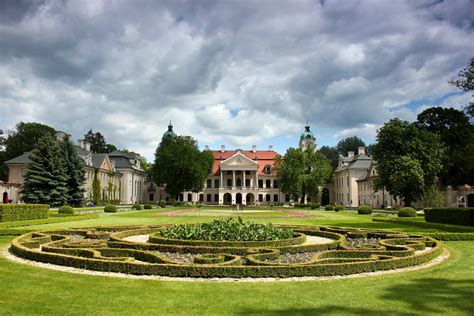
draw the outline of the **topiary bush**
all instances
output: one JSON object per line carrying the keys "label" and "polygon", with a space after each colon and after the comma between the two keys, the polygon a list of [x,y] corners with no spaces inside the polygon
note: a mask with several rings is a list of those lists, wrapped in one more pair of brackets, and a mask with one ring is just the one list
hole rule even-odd
{"label": "topiary bush", "polygon": [[144,207],[144,209],[152,209],[152,205],[148,204],[145,204]]}
{"label": "topiary bush", "polygon": [[368,205],[361,205],[358,209],[358,214],[371,214],[373,210],[371,209],[373,208]]}
{"label": "topiary bush", "polygon": [[400,217],[416,217],[416,210],[414,208],[408,207],[404,207],[400,209],[397,214],[399,218]]}
{"label": "topiary bush", "polygon": [[330,204],[328,205],[326,205],[325,208],[326,211],[333,211],[334,210],[334,206]]}
{"label": "topiary bush", "polygon": [[142,210],[142,206],[138,204],[133,204],[131,208],[137,210]]}
{"label": "topiary bush", "polygon": [[346,208],[342,205],[336,205],[335,207],[335,211],[338,212],[343,210]]}
{"label": "topiary bush", "polygon": [[74,214],[74,210],[71,206],[67,205],[65,205],[61,206],[58,210],[58,213],[63,214]]}
{"label": "topiary bush", "polygon": [[114,205],[106,205],[104,208],[104,212],[111,213],[116,213],[117,211],[117,207]]}

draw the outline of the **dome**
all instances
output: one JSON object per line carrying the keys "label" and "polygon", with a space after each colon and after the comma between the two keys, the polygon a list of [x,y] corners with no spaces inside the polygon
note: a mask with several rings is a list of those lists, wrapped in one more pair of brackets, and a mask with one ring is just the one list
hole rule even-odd
{"label": "dome", "polygon": [[300,138],[301,140],[306,139],[313,139],[313,140],[315,139],[311,131],[310,132],[310,127],[308,124],[306,127],[305,125],[305,129],[304,133],[301,134]]}
{"label": "dome", "polygon": [[178,136],[174,133],[173,128],[172,124],[171,126],[171,121],[169,126],[168,124],[168,129],[163,135],[162,139],[169,138],[174,138]]}

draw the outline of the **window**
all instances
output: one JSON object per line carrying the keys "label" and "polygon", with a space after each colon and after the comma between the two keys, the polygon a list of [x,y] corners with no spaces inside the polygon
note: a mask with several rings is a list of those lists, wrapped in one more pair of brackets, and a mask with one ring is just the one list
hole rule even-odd
{"label": "window", "polygon": [[232,186],[232,179],[227,179],[227,186],[230,187]]}
{"label": "window", "polygon": [[263,188],[263,180],[258,180],[258,186],[259,188]]}
{"label": "window", "polygon": [[264,168],[264,173],[267,174],[271,174],[271,167],[270,165],[266,165]]}
{"label": "window", "polygon": [[271,188],[271,180],[266,180],[266,188]]}
{"label": "window", "polygon": [[261,194],[260,193],[258,197],[259,201],[259,202],[263,202],[263,195]]}
{"label": "window", "polygon": [[207,194],[207,199],[206,200],[207,202],[211,202],[211,194]]}
{"label": "window", "polygon": [[188,202],[191,202],[192,200],[192,194],[190,193],[188,193],[187,198]]}
{"label": "window", "polygon": [[246,179],[245,184],[246,187],[250,187],[250,179]]}
{"label": "window", "polygon": [[270,194],[267,194],[266,197],[266,202],[271,202],[271,198]]}
{"label": "window", "polygon": [[217,194],[214,195],[214,200],[216,203],[219,202],[219,195]]}
{"label": "window", "polygon": [[239,177],[237,180],[236,178],[236,185],[237,187],[241,187],[242,185],[242,181]]}
{"label": "window", "polygon": [[214,181],[214,186],[215,188],[219,188],[219,181],[220,180],[216,179]]}
{"label": "window", "polygon": [[274,188],[278,188],[279,185],[278,180],[274,180],[273,182],[273,186]]}
{"label": "window", "polygon": [[179,201],[183,201],[184,199],[184,198],[183,194],[180,194],[179,197]]}
{"label": "window", "polygon": [[212,180],[211,179],[207,179],[207,188],[212,188]]}
{"label": "window", "polygon": [[228,172],[227,170],[227,175],[232,175],[232,171],[230,169]]}
{"label": "window", "polygon": [[199,201],[202,202],[203,202],[204,198],[202,193],[200,194],[199,195]]}
{"label": "window", "polygon": [[246,176],[247,175],[250,175],[250,171],[245,171]]}
{"label": "window", "polygon": [[278,194],[275,194],[274,197],[274,202],[278,202],[279,201],[279,197]]}

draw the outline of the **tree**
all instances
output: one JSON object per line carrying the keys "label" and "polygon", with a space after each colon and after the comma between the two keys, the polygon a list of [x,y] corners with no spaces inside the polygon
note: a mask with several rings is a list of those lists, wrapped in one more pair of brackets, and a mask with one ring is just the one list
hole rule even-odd
{"label": "tree", "polygon": [[67,180],[65,167],[61,149],[57,141],[48,134],[39,139],[38,143],[35,149],[31,152],[30,159],[21,192],[26,202],[31,203],[35,203],[48,204],[52,206],[59,206],[64,205],[67,201]]}
{"label": "tree", "polygon": [[90,147],[92,152],[95,153],[110,153],[118,149],[115,146],[111,144],[107,144],[104,136],[99,132],[95,132],[95,133],[91,130],[90,130],[84,135],[84,139],[90,143],[91,147]]}
{"label": "tree", "polygon": [[94,174],[94,178],[92,184],[92,200],[94,204],[94,205],[98,205],[102,202],[101,191],[101,185],[100,181],[98,177],[98,173],[97,170]]}
{"label": "tree", "polygon": [[84,191],[83,186],[85,181],[84,174],[84,161],[80,158],[75,149],[74,145],[68,137],[59,143],[62,151],[62,157],[64,162],[65,168],[65,173],[67,177],[67,204],[74,206],[81,206],[83,201],[84,195]]}
{"label": "tree", "polygon": [[373,157],[378,163],[378,177],[375,182],[375,190],[385,189],[393,195],[404,200],[406,206],[410,206],[415,201],[422,197],[424,192],[433,187],[436,183],[438,174],[442,167],[442,161],[444,153],[443,145],[440,140],[439,136],[426,130],[417,128],[416,125],[397,119],[393,119],[388,122],[378,131],[377,142],[373,149]]}
{"label": "tree", "polygon": [[[46,135],[54,137],[55,131],[52,127],[38,123],[30,122],[27,123],[21,122],[16,125],[16,130],[10,132],[4,142],[5,150],[0,157],[0,163],[14,158],[23,154],[23,153],[32,151],[38,143],[39,139]],[[0,167],[0,180],[7,181],[7,168],[3,163]]]}
{"label": "tree", "polygon": [[164,185],[165,191],[176,198],[182,191],[189,191],[198,192],[203,189],[205,180],[212,169],[214,158],[211,151],[207,150],[201,152],[198,147],[196,140],[189,136],[165,137],[156,149],[155,156],[155,161],[152,172],[154,181],[159,185]]}
{"label": "tree", "polygon": [[357,136],[353,136],[342,140],[338,142],[336,146],[337,152],[341,155],[345,156],[350,151],[352,151],[357,154],[359,146],[360,147],[365,147],[365,143],[358,137]]}
{"label": "tree", "polygon": [[326,183],[332,173],[330,161],[322,154],[314,151],[311,147],[306,150],[297,149],[293,148],[289,148],[284,157],[278,157],[276,163],[277,178],[284,193],[288,194],[292,197],[301,196],[301,203],[304,203],[306,195],[318,195],[319,191],[319,187]]}
{"label": "tree", "polygon": [[[468,66],[461,70],[458,74],[459,79],[451,81],[449,81],[450,84],[466,92],[474,91],[474,57],[470,59]],[[471,118],[474,117],[474,102],[470,102],[465,109],[468,114]]]}
{"label": "tree", "polygon": [[443,169],[440,175],[442,185],[461,185],[467,183],[473,183],[474,179],[474,174],[466,172],[466,168],[471,170],[474,169],[474,160],[470,158],[467,164],[463,157],[469,154],[469,150],[468,145],[474,143],[474,126],[470,123],[467,115],[462,111],[451,108],[434,107],[426,110],[419,114],[415,124],[420,128],[434,133],[440,136],[441,140],[445,146],[446,150],[445,160],[443,162]]}
{"label": "tree", "polygon": [[327,146],[323,146],[317,151],[326,157],[330,162],[333,170],[335,170],[337,167],[338,166],[339,154],[336,148]]}

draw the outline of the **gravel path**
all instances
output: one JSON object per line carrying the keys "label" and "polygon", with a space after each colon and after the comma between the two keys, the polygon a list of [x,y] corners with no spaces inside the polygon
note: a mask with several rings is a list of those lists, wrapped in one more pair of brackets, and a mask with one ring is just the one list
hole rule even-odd
{"label": "gravel path", "polygon": [[145,243],[147,242],[149,238],[149,234],[146,234],[142,235],[136,235],[130,236],[123,238],[124,241],[135,242]]}

